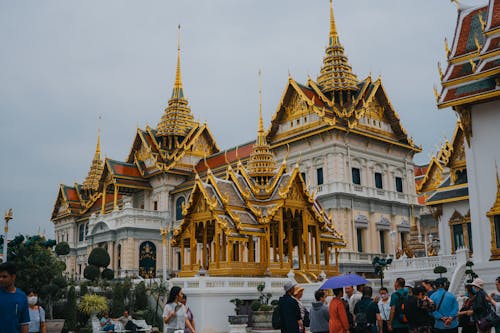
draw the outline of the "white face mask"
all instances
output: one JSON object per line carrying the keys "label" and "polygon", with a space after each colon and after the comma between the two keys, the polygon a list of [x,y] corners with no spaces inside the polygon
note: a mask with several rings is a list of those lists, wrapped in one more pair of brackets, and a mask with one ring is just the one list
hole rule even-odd
{"label": "white face mask", "polygon": [[38,297],[36,296],[30,296],[32,297],[28,297],[28,303],[31,305],[35,305],[37,303],[38,299]]}

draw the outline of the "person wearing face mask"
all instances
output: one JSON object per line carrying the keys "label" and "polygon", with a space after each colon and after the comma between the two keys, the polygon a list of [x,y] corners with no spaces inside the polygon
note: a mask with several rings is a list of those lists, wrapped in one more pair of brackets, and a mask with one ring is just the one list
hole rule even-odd
{"label": "person wearing face mask", "polygon": [[472,286],[467,284],[465,287],[466,292],[465,293],[465,297],[466,297],[460,310],[458,313],[459,323],[459,327],[462,327],[462,333],[473,333],[477,332],[475,323],[473,317],[469,314],[471,309],[474,302],[474,296],[472,290]]}
{"label": "person wearing face mask", "polygon": [[[473,316],[476,323],[477,323],[488,314],[489,303],[491,302],[491,298],[487,295],[483,289],[484,282],[481,278],[476,278],[472,283],[468,284],[471,288],[471,290],[474,295],[474,299],[471,310],[467,310],[467,314]],[[478,332],[486,332],[490,329],[484,331],[480,330],[478,325]]]}
{"label": "person wearing face mask", "polygon": [[384,333],[389,333],[387,322],[388,322],[390,315],[391,308],[390,305],[390,300],[389,296],[388,289],[384,287],[383,287],[379,289],[380,299],[378,303],[379,310],[382,322],[382,329],[378,331]]}
{"label": "person wearing face mask", "polygon": [[44,310],[38,303],[38,294],[33,290],[28,290],[27,295],[28,304],[29,308],[30,321],[29,326],[29,333],[46,333],[45,314]]}

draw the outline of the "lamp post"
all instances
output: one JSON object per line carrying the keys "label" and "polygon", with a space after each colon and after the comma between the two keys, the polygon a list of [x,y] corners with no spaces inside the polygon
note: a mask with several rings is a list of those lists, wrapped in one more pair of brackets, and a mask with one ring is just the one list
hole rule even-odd
{"label": "lamp post", "polygon": [[163,281],[167,281],[167,238],[169,231],[169,227],[167,223],[165,228],[161,227],[160,228],[160,233],[162,237],[162,267]]}
{"label": "lamp post", "polygon": [[396,232],[397,231],[393,230],[389,232],[389,235],[391,240],[393,251],[393,258],[396,259],[396,247],[395,242]]}
{"label": "lamp post", "polygon": [[5,222],[4,233],[3,252],[3,262],[7,262],[8,257],[7,250],[8,227],[9,220],[10,221],[13,217],[13,212],[11,207],[8,211],[5,211],[4,218]]}

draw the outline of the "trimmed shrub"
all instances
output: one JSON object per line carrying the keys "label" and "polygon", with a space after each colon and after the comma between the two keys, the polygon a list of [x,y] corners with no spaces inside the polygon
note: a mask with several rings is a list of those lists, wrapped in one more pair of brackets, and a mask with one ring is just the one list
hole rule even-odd
{"label": "trimmed shrub", "polygon": [[88,260],[89,265],[93,265],[99,267],[105,268],[106,267],[110,264],[110,257],[108,253],[104,248],[99,247],[93,249],[90,254]]}
{"label": "trimmed shrub", "polygon": [[93,265],[88,265],[84,270],[84,277],[89,280],[91,281],[95,281],[99,278],[100,272],[98,267]]}
{"label": "trimmed shrub", "polygon": [[114,278],[114,271],[108,268],[105,268],[101,273],[101,277],[106,280],[113,280]]}
{"label": "trimmed shrub", "polygon": [[60,256],[61,255],[65,255],[69,254],[70,250],[70,247],[68,243],[66,242],[60,242],[62,243],[58,243],[55,247],[55,253]]}

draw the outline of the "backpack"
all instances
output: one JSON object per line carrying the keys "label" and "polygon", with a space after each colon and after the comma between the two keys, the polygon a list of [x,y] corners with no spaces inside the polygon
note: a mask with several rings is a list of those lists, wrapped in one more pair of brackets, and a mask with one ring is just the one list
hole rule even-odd
{"label": "backpack", "polygon": [[368,307],[371,303],[365,304],[367,305],[362,306],[363,303],[362,303],[357,302],[357,307],[354,308],[359,311],[355,311],[355,326],[357,330],[361,330],[366,328],[369,326],[368,323],[367,314],[366,312]]}
{"label": "backpack", "polygon": [[279,305],[276,305],[273,311],[272,316],[272,325],[273,329],[280,329],[281,327],[281,319]]}
{"label": "backpack", "polygon": [[402,296],[400,293],[396,292],[397,299],[395,307],[395,316],[397,320],[401,323],[405,324],[409,322],[408,321],[405,311],[405,302],[408,298],[406,296]]}

